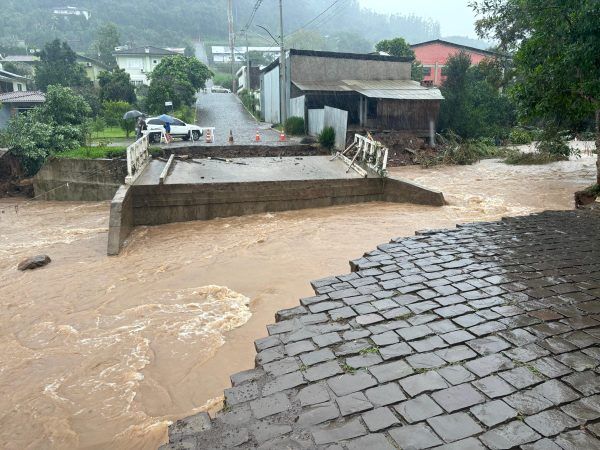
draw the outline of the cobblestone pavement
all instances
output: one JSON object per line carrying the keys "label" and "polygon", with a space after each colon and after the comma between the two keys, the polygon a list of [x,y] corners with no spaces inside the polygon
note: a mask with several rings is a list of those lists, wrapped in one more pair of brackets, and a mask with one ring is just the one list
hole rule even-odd
{"label": "cobblestone pavement", "polygon": [[225,391],[226,406],[212,421],[205,412],[179,421],[170,426],[170,449],[254,448],[269,449],[323,448],[336,449],[420,449],[436,447],[447,449],[600,449],[600,420],[600,213],[591,211],[549,212],[495,222],[464,225],[452,230],[428,231],[411,238],[396,239],[351,262],[352,273],[311,282],[317,295],[300,300],[301,306],[277,312],[276,322],[268,327],[269,336],[256,341],[256,368],[231,375],[232,387]]}
{"label": "cobblestone pavement", "polygon": [[197,103],[198,112],[197,123],[203,127],[215,127],[215,136],[214,143],[220,145],[228,144],[229,130],[232,130],[235,144],[256,144],[255,140],[256,132],[260,129],[261,145],[279,145],[279,134],[271,128],[269,124],[259,122],[247,112],[242,104],[234,94],[214,93],[199,93]]}

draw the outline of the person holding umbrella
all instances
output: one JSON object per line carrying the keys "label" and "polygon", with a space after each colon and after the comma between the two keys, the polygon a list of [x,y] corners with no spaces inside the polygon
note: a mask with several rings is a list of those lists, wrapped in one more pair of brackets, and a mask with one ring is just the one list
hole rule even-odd
{"label": "person holding umbrella", "polygon": [[171,143],[173,139],[170,133],[171,133],[171,126],[170,124],[175,120],[173,117],[166,114],[163,114],[157,118],[162,121],[164,124],[165,134],[165,138],[168,144],[170,144]]}
{"label": "person holding umbrella", "polygon": [[138,133],[137,134],[137,139],[139,139],[143,137],[144,133],[147,129],[147,124],[145,120],[145,116],[140,116],[138,120],[138,124],[137,129]]}

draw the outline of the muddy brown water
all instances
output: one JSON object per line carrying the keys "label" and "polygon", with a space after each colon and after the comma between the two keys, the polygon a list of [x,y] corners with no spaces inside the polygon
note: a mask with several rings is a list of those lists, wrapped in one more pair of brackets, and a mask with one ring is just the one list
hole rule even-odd
{"label": "muddy brown water", "polygon": [[[441,208],[399,204],[373,203],[137,228],[127,249],[118,257],[106,257],[108,203],[19,202],[0,200],[0,447],[9,449],[42,448],[154,448],[165,441],[169,421],[218,406],[224,388],[229,386],[228,374],[254,367],[253,340],[266,335],[265,325],[272,322],[276,310],[296,306],[300,297],[311,295],[309,280],[349,272],[348,261],[394,237],[409,236],[419,229],[451,227],[458,223],[492,219],[550,209],[571,209],[573,191],[593,183],[595,170],[594,158],[587,156],[577,160],[536,167],[512,167],[490,160],[472,166],[423,169],[416,167],[393,169],[394,174],[443,191],[449,204]],[[25,256],[46,252],[54,261],[45,268],[21,274],[15,265]]]}

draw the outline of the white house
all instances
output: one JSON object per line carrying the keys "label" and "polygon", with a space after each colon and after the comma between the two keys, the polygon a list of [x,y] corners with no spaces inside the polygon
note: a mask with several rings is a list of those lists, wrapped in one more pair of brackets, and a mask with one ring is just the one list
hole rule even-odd
{"label": "white house", "polygon": [[81,16],[88,20],[90,19],[91,15],[90,11],[72,6],[65,6],[61,7],[53,7],[53,14],[57,15],[68,16]]}
{"label": "white house", "polygon": [[121,48],[115,51],[113,55],[116,59],[118,67],[125,70],[130,75],[132,83],[135,85],[149,84],[148,76],[152,71],[161,61],[164,57],[177,55],[180,53],[153,46],[144,46],[146,47],[126,48]]}
{"label": "white house", "polygon": [[27,78],[23,76],[19,75],[3,70],[2,71],[2,66],[0,63],[0,93],[14,92],[23,91],[27,91],[26,81],[27,83]]}
{"label": "white house", "polygon": [[[212,46],[211,48],[212,58],[214,63],[222,63],[231,62],[231,51],[229,46]],[[279,57],[280,51],[279,47],[252,47],[248,47],[248,51],[253,52],[260,52],[266,57],[273,60]],[[240,62],[246,60],[246,46],[234,47],[234,52],[235,60]]]}

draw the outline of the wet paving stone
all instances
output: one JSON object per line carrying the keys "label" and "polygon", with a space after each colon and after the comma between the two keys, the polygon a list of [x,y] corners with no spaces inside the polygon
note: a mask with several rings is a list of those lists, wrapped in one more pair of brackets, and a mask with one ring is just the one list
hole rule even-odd
{"label": "wet paving stone", "polygon": [[448,443],[469,437],[483,431],[483,429],[466,413],[459,412],[454,414],[442,415],[427,419],[427,422],[430,426],[444,441]]}
{"label": "wet paving stone", "polygon": [[600,307],[595,299],[600,298],[600,215],[594,211],[547,212],[495,222],[462,225],[453,230],[427,231],[413,238],[398,238],[351,262],[353,272],[312,282],[316,295],[300,300],[301,305],[276,312],[276,323],[267,326],[269,336],[255,341],[256,368],[231,375],[232,387],[224,391],[229,410],[197,424],[191,418],[185,436],[172,428],[170,448],[322,448],[327,450],[409,448],[437,448],[451,450],[519,448],[523,450],[600,448]]}

